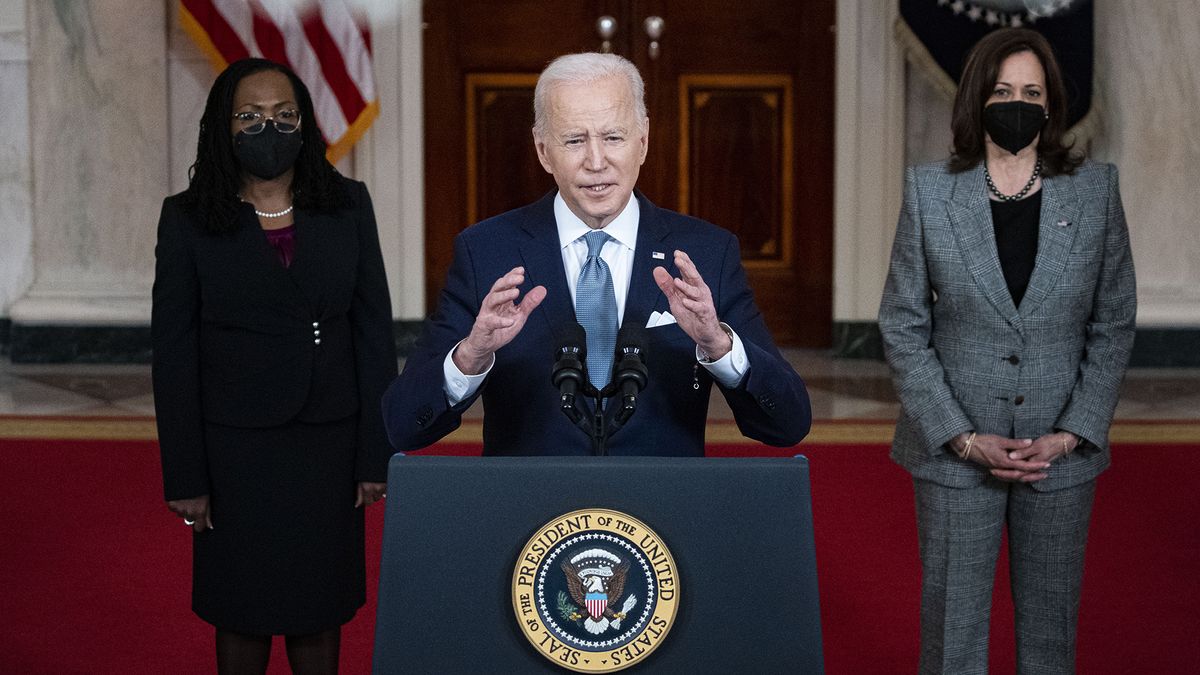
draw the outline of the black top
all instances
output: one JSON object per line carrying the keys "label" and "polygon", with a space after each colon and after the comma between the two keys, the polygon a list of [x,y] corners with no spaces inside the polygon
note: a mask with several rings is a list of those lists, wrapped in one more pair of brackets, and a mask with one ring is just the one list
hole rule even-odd
{"label": "black top", "polygon": [[1021,200],[1008,202],[994,201],[990,202],[999,259],[1003,274],[1015,306],[1019,307],[1028,285],[1034,267],[1038,244],[1038,229],[1043,192],[1039,191]]}

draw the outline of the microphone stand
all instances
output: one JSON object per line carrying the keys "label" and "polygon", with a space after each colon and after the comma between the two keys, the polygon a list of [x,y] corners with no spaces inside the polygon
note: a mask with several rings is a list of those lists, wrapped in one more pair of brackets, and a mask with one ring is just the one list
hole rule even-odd
{"label": "microphone stand", "polygon": [[607,387],[602,391],[596,391],[594,398],[595,405],[594,410],[592,428],[591,432],[593,444],[593,454],[597,456],[607,456],[606,440],[610,432],[606,428],[603,402],[610,394],[604,392],[609,388]]}
{"label": "microphone stand", "polygon": [[[598,438],[596,433],[604,433],[604,426],[603,419],[594,415],[589,419],[577,398],[573,397],[569,400],[563,396],[560,400],[560,409],[568,418],[571,422],[591,438],[593,454],[602,454],[604,450],[603,438]],[[602,410],[598,404],[601,399],[598,391],[585,380],[579,393],[593,398],[597,403],[597,408]]]}
{"label": "microphone stand", "polygon": [[577,400],[571,403],[563,402],[561,406],[562,412],[580,429],[591,438],[592,454],[596,456],[607,455],[606,440],[618,427],[611,426],[607,423],[603,401],[612,396],[608,386],[603,390],[597,390],[589,384],[580,393],[590,397],[594,404],[594,409],[590,418],[586,415]]}
{"label": "microphone stand", "polygon": [[[588,379],[586,369],[586,336],[583,328],[578,323],[564,325],[562,339],[555,353],[555,362],[550,381],[559,391],[559,408],[574,424],[590,437],[594,435],[593,421],[588,419],[578,399],[578,395],[593,396],[597,393]],[[595,443],[593,439],[593,449],[595,452]]]}
{"label": "microphone stand", "polygon": [[[560,389],[560,410],[591,439],[593,456],[604,456],[608,454],[606,444],[609,437],[627,423],[635,412],[637,396],[646,385],[647,374],[644,347],[647,341],[643,330],[632,328],[622,329],[618,336],[619,352],[609,384],[598,390],[590,381],[586,367],[586,350],[576,346],[585,343],[582,328],[578,328],[571,341],[559,348],[551,382]],[[577,398],[577,393],[590,397],[594,403],[591,419],[588,419]],[[604,403],[607,399],[620,395],[620,405],[606,412]]]}
{"label": "microphone stand", "polygon": [[569,403],[565,400],[561,401],[561,410],[570,420],[590,438],[593,456],[607,456],[606,440],[620,425],[614,426],[609,425],[605,415],[605,407],[603,402],[615,393],[615,389],[611,384],[599,391],[585,379],[587,375],[581,384],[579,393],[589,397],[593,403],[593,411],[589,419],[576,398]]}

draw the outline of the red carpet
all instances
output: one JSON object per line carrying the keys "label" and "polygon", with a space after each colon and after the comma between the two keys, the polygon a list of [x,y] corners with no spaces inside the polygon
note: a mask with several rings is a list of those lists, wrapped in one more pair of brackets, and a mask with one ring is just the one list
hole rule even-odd
{"label": "red carpet", "polygon": [[[190,545],[188,532],[162,503],[156,444],[152,442],[2,440],[0,450],[0,672],[29,674],[214,673],[211,629],[189,610]],[[1169,673],[1190,671],[1195,652],[1195,610],[1200,598],[1200,502],[1193,478],[1200,474],[1200,446],[1121,444],[1115,466],[1101,478],[1089,545],[1080,630],[1079,673]],[[911,485],[906,473],[888,461],[885,446],[802,446],[811,463],[827,672],[837,674],[912,672],[916,664],[918,573]],[[343,630],[343,673],[369,673],[374,620],[373,587],[368,606]],[[1011,604],[1003,581],[997,585],[992,657],[994,672],[1013,672]],[[368,511],[369,574],[376,579],[383,508]],[[746,445],[715,446],[714,455],[761,454],[772,449]],[[278,641],[270,672],[287,673],[286,658]],[[438,453],[472,454],[478,446],[459,444],[437,448]]]}

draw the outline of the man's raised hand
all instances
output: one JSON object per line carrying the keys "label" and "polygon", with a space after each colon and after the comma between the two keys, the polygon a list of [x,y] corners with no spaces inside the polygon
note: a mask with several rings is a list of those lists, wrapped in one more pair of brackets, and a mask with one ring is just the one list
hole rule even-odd
{"label": "man's raised hand", "polygon": [[529,315],[540,305],[546,294],[545,286],[537,286],[530,290],[518,305],[519,287],[525,280],[524,267],[516,267],[496,281],[483,301],[478,315],[467,338],[454,350],[453,361],[462,373],[472,375],[482,373],[491,363],[494,352],[509,343],[522,329]]}
{"label": "man's raised hand", "polygon": [[691,337],[710,360],[718,360],[732,349],[732,341],[728,334],[720,327],[711,292],[691,259],[683,251],[675,250],[674,261],[680,273],[680,278],[674,278],[662,267],[655,267],[653,274],[656,282],[668,300],[671,312],[682,330]]}

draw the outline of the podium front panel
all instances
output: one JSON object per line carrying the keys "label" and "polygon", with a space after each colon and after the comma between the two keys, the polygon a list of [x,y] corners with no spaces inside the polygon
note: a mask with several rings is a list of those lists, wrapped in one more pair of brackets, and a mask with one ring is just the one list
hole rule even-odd
{"label": "podium front panel", "polygon": [[802,457],[757,459],[624,457],[478,458],[395,455],[390,463],[374,657],[375,673],[569,673],[540,654],[522,633],[513,610],[512,583],[519,552],[547,521],[576,510],[603,508],[627,513],[657,532],[674,557],[680,587],[678,610],[669,633],[655,651],[622,673],[823,673],[823,666],[807,460]]}

